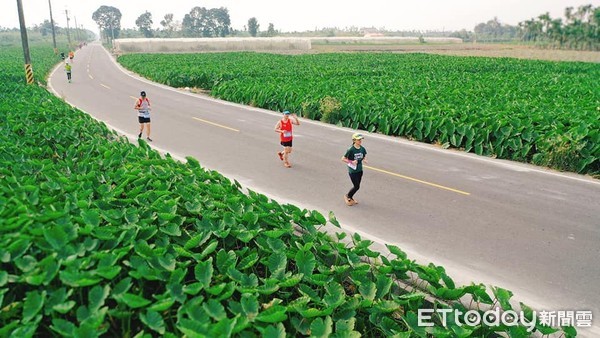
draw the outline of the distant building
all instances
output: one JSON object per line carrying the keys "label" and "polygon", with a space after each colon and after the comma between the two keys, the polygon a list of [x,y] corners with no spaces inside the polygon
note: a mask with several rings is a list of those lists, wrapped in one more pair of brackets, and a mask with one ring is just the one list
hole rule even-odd
{"label": "distant building", "polygon": [[364,37],[383,37],[384,35],[383,33],[379,32],[379,30],[373,27],[368,27],[370,28],[361,28],[360,32],[362,33]]}

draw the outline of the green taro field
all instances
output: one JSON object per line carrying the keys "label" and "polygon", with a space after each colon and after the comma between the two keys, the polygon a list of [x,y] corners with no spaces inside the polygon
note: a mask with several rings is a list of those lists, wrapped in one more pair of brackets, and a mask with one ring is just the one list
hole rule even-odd
{"label": "green taro field", "polygon": [[[153,151],[143,140],[134,145],[48,92],[43,86],[25,84],[21,49],[4,46],[0,58],[3,70],[0,74],[0,337],[383,337],[486,337],[501,333],[516,337],[530,336],[524,326],[469,326],[451,322],[443,327],[436,316],[432,327],[418,326],[417,311],[421,308],[471,308],[481,312],[492,306],[512,310],[511,291],[477,284],[457,286],[441,266],[416,264],[399,248],[388,244],[386,256],[370,249],[372,242],[341,231],[328,234],[321,228],[327,224],[339,226],[334,216],[280,204],[254,192],[245,190],[219,173],[204,169],[196,159],[188,158],[185,164]],[[40,82],[57,60],[50,47],[32,46],[34,70]],[[536,333],[547,334],[559,331],[565,338],[577,335],[573,327],[554,329],[537,324]],[[520,307],[531,320],[532,310],[521,303]]]}
{"label": "green taro field", "polygon": [[600,64],[523,60],[503,58],[461,57],[419,54],[364,53],[287,55],[252,53],[203,53],[199,54],[132,54],[119,57],[119,63],[147,78],[176,87],[195,87],[209,90],[212,96],[226,100],[278,111],[287,110],[299,112],[305,117],[348,127],[452,147],[479,154],[529,163],[596,176],[600,173]]}

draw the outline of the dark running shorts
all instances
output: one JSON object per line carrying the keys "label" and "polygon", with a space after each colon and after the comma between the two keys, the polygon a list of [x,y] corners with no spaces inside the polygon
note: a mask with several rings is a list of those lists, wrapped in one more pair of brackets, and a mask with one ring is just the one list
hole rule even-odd
{"label": "dark running shorts", "polygon": [[280,144],[285,147],[292,147],[292,141],[281,141]]}
{"label": "dark running shorts", "polygon": [[138,119],[140,124],[146,123],[150,123],[151,121],[149,117],[143,117],[139,116]]}

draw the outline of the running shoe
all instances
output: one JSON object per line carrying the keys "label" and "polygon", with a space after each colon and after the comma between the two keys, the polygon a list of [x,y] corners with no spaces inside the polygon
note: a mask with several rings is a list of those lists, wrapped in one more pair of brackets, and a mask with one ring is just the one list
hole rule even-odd
{"label": "running shoe", "polygon": [[344,200],[346,204],[346,205],[350,206],[355,205],[352,203],[352,199],[351,199],[346,195],[344,195]]}

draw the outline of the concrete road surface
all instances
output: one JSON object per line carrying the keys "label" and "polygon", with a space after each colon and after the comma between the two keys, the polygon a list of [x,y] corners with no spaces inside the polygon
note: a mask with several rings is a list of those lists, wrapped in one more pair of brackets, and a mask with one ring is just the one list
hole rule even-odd
{"label": "concrete road surface", "polygon": [[275,112],[234,104],[156,84],[138,77],[120,67],[99,44],[91,44],[77,52],[73,63],[73,83],[68,83],[61,67],[50,76],[49,83],[57,95],[99,120],[135,139],[138,132],[137,112],[132,108],[140,91],[145,89],[152,104],[152,146],[180,157],[193,156],[205,167],[216,170],[248,187],[278,200],[321,211],[325,215],[332,209],[344,228],[378,242],[398,245],[419,262],[443,265],[458,283],[468,284],[472,281],[506,288],[514,292],[514,298],[540,310],[593,310],[594,328],[579,328],[581,336],[600,336],[600,182],[581,175],[563,174],[533,166],[488,158],[391,137],[367,133],[363,145],[368,151],[369,166],[365,170],[361,190],[354,196],[360,203],[352,208],[345,205],[343,196],[351,186],[346,167],[340,160],[351,143],[352,130],[303,119],[300,126],[296,125],[291,169],[284,168],[276,153],[281,148],[274,127],[281,115]]}

